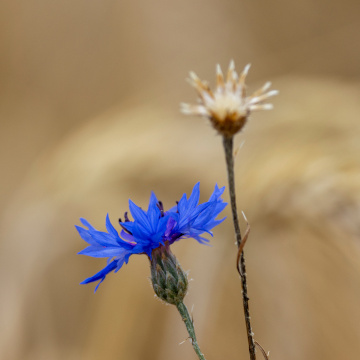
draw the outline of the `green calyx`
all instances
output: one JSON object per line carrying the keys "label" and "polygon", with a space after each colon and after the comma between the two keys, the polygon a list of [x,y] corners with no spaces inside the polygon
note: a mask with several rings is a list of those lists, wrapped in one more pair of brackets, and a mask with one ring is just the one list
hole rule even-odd
{"label": "green calyx", "polygon": [[188,289],[188,283],[187,274],[182,269],[176,258],[171,251],[167,242],[165,245],[153,250],[151,262],[151,281],[156,295],[162,300],[170,304],[176,305],[183,301]]}

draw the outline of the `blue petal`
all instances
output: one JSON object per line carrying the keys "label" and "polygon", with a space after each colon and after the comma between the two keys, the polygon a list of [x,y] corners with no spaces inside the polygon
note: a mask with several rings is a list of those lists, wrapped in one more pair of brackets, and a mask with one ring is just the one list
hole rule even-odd
{"label": "blue petal", "polygon": [[187,217],[196,207],[198,203],[199,199],[200,193],[199,189],[200,183],[197,183],[194,187],[191,194],[188,201],[185,194],[183,195],[178,204],[178,211],[182,216],[182,218]]}
{"label": "blue petal", "polygon": [[90,234],[89,231],[81,227],[76,225],[77,226],[75,226],[81,237],[84,240],[91,245],[97,246],[98,245],[98,241],[97,243]]}
{"label": "blue petal", "polygon": [[209,243],[209,240],[203,237],[196,235],[194,235],[193,238],[199,242],[199,243],[204,245],[211,246]]}
{"label": "blue petal", "polygon": [[134,222],[128,221],[126,222],[120,222],[120,225],[125,228],[128,232],[132,233],[133,232]]}
{"label": "blue petal", "polygon": [[156,231],[158,222],[160,217],[161,217],[161,212],[157,205],[158,201],[154,193],[152,191],[151,195],[148,209],[147,213],[147,217],[149,221],[151,231],[154,232]]}
{"label": "blue petal", "polygon": [[135,242],[135,240],[133,236],[134,235],[132,235],[128,233],[123,230],[122,229],[120,236],[121,234],[121,236],[125,241],[130,242],[128,241],[132,242]]}
{"label": "blue petal", "polygon": [[95,230],[94,226],[93,228],[92,226],[86,219],[82,218],[80,218],[80,220],[82,223],[84,225],[90,229],[91,230]]}
{"label": "blue petal", "polygon": [[205,227],[214,220],[219,213],[226,205],[227,204],[222,203],[219,207],[217,203],[213,202],[214,203],[207,203],[209,206],[205,209],[200,212],[193,223],[192,226],[197,227]]}
{"label": "blue petal", "polygon": [[223,193],[225,189],[225,187],[219,188],[217,184],[216,183],[214,191],[210,198],[209,197],[209,201],[213,201],[218,200],[218,199]]}
{"label": "blue petal", "polygon": [[96,291],[105,278],[107,274],[114,270],[117,266],[117,262],[118,261],[114,260],[103,269],[94,275],[86,279],[79,284],[86,284],[100,280],[100,281],[95,288],[94,292],[96,292]]}
{"label": "blue petal", "polygon": [[166,228],[164,234],[165,238],[169,238],[170,236],[172,231],[177,224],[177,221],[173,218],[175,217],[169,217],[169,218],[166,223]]}
{"label": "blue petal", "polygon": [[77,226],[76,227],[81,237],[87,242],[92,245],[103,245],[101,246],[117,245],[117,240],[119,239],[119,235],[114,236],[113,234],[110,234],[96,230],[92,225],[85,220],[86,219],[81,218],[80,220],[85,226],[89,228],[88,230]]}
{"label": "blue petal", "polygon": [[117,231],[111,223],[109,218],[109,214],[107,214],[106,219],[106,227],[109,234],[113,234],[115,237],[119,236]]}
{"label": "blue petal", "polygon": [[129,201],[129,205],[130,211],[135,221],[137,221],[145,228],[150,228],[150,224],[148,220],[146,212],[139,207],[130,200]]}
{"label": "blue petal", "polygon": [[209,208],[211,204],[209,203],[200,204],[197,208],[193,209],[192,213],[188,213],[186,217],[182,214],[180,214],[179,226],[181,228],[179,229],[191,227],[195,221],[197,221],[200,215],[202,215],[208,217],[209,213],[208,208]]}
{"label": "blue petal", "polygon": [[212,235],[210,230],[224,220],[215,220],[219,213],[228,205],[222,201],[221,196],[225,188],[220,188],[216,185],[213,193],[210,197],[209,201],[202,204],[198,205],[199,193],[199,183],[194,186],[193,191],[188,201],[186,199],[185,195],[183,196],[178,205],[178,214],[172,212],[170,215],[174,217],[178,216],[178,224],[175,230],[180,233],[185,237],[192,237],[202,243],[209,240],[199,236],[203,233],[206,232]]}
{"label": "blue petal", "polygon": [[188,201],[188,208],[195,208],[197,205],[199,201],[200,194],[199,185],[200,187],[200,182],[198,182],[194,187],[192,191],[192,193]]}
{"label": "blue petal", "polygon": [[79,252],[78,254],[101,258],[102,257],[109,257],[120,256],[125,252],[129,252],[124,249],[120,247],[102,247],[88,246],[88,247]]}
{"label": "blue petal", "polygon": [[187,198],[186,194],[183,194],[183,195],[179,201],[177,205],[177,210],[178,212],[182,212],[182,213],[186,211],[187,209]]}

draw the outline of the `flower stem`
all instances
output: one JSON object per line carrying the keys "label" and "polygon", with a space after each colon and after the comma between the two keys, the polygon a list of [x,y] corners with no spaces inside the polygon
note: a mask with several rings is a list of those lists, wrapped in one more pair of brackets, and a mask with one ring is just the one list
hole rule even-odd
{"label": "flower stem", "polygon": [[176,304],[178,310],[185,324],[195,352],[200,360],[205,360],[205,358],[200,349],[196,339],[195,330],[193,325],[193,321],[190,316],[187,308],[183,302],[179,302],[181,303]]}
{"label": "flower stem", "polygon": [[[236,241],[238,248],[240,248],[242,240],[240,229],[239,220],[237,211],[235,189],[234,168],[233,145],[233,136],[229,137],[223,136],[223,146],[224,146],[228,177],[229,189],[232,215],[236,237]],[[247,333],[249,349],[250,359],[252,360],[256,360],[255,348],[255,344],[252,330],[250,320],[249,303],[249,298],[247,292],[247,282],[245,261],[244,252],[242,251],[240,258],[240,269],[239,274],[241,278],[242,286],[242,290],[243,304]]]}

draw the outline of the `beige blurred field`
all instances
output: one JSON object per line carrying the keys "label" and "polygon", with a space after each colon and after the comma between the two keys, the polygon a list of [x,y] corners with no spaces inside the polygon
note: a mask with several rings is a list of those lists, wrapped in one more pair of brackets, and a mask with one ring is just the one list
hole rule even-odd
{"label": "beige blurred field", "polygon": [[[216,62],[226,67],[233,58],[239,71],[248,62],[253,63],[248,79],[250,92],[270,79],[280,92],[273,111],[254,114],[244,132],[237,136],[236,181],[239,208],[245,211],[252,228],[246,248],[250,302],[255,337],[275,360],[357,360],[360,353],[360,76],[360,3],[354,0],[284,1],[205,0],[191,1],[84,1],[4,0],[0,12],[0,159],[1,163],[0,212],[0,360],[119,360],[195,359],[186,331],[176,310],[153,298],[146,256],[133,257],[119,273],[109,276],[94,296],[92,285],[82,286],[78,283],[103,267],[106,260],[75,255],[85,246],[73,227],[83,216],[99,229],[104,229],[107,212],[114,223],[128,208],[128,198],[145,207],[152,189],[168,208],[200,180],[202,201],[209,197],[215,184],[226,185],[221,140],[205,120],[180,115],[179,102],[193,102],[196,96],[185,80],[190,69],[214,84]],[[240,282],[235,270],[235,244],[229,217],[216,231],[209,248],[188,238],[172,247],[183,267],[190,270],[191,288],[185,302],[192,309],[199,342],[207,359],[248,359],[247,344],[241,304]]]}

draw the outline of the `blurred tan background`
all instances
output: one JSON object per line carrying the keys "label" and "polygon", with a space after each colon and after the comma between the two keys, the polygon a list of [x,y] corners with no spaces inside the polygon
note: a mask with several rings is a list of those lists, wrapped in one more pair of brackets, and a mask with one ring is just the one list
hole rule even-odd
{"label": "blurred tan background", "polygon": [[[106,261],[76,255],[85,245],[73,228],[83,216],[99,229],[103,229],[107,211],[114,224],[127,208],[129,198],[145,207],[152,189],[168,208],[185,192],[189,193],[196,182],[201,181],[202,200],[207,200],[216,182],[224,186],[226,181],[221,141],[206,121],[179,115],[179,102],[195,102],[195,94],[185,80],[190,69],[214,85],[216,62],[226,67],[233,58],[239,71],[248,62],[253,63],[248,80],[250,92],[269,79],[280,92],[273,111],[254,114],[244,133],[237,136],[237,143],[243,145],[236,158],[238,206],[245,211],[253,229],[246,247],[251,311],[255,336],[274,360],[359,359],[360,326],[360,163],[359,159],[360,73],[360,4],[357,0],[251,1],[240,0],[212,1],[132,1],[96,0],[48,1],[38,0],[16,1],[4,0],[0,12],[0,157],[1,161],[0,278],[0,358],[5,360],[72,359],[114,359],[135,360],[196,359],[190,344],[181,342],[188,336],[176,310],[155,300],[148,279],[149,271],[146,257],[134,257],[118,274],[109,276],[94,296],[92,285],[78,286],[79,282],[102,268]],[[199,342],[208,359],[244,359],[248,357],[239,281],[235,271],[235,249],[230,218],[215,230],[212,247],[204,247],[189,239],[172,248],[193,279],[186,302],[193,311]]]}

